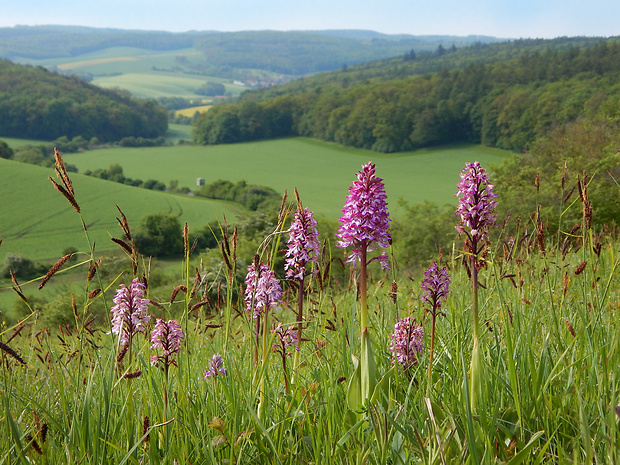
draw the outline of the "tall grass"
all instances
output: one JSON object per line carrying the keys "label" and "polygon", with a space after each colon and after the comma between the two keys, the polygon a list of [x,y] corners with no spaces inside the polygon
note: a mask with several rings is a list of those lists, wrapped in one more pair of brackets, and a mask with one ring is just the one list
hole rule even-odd
{"label": "tall grass", "polygon": [[[619,463],[620,441],[618,427],[620,336],[616,314],[619,308],[617,239],[590,231],[585,220],[580,229],[567,237],[565,250],[552,247],[559,239],[544,240],[535,224],[504,231],[491,248],[478,275],[480,285],[478,302],[486,388],[475,409],[471,408],[468,373],[472,347],[471,282],[457,245],[452,255],[437,259],[449,268],[452,282],[448,299],[442,307],[447,317],[437,320],[432,375],[427,377],[428,349],[408,371],[397,368],[381,402],[369,403],[360,415],[347,408],[346,387],[354,369],[350,358],[360,339],[356,279],[340,283],[328,277],[325,268],[306,283],[307,308],[298,366],[294,366],[290,394],[285,391],[281,365],[268,339],[258,364],[253,363],[254,323],[237,297],[239,286],[230,267],[225,303],[218,311],[200,305],[206,284],[186,243],[186,262],[179,279],[186,292],[181,316],[168,302],[155,302],[151,310],[167,318],[180,317],[187,338],[168,375],[149,364],[150,342],[138,334],[133,340],[133,372],[141,375],[127,380],[128,369],[118,364],[116,340],[107,327],[93,328],[88,322],[88,307],[75,311],[76,325],[70,328],[42,328],[35,313],[23,325],[2,328],[0,351],[0,463],[238,463],[392,464],[493,463]],[[399,282],[394,300],[391,274],[371,277],[368,288],[368,316],[378,373],[391,370],[390,335],[397,317],[413,316],[427,328],[430,322],[420,301],[420,279]],[[285,288],[284,303],[273,318],[285,324],[295,324],[296,295],[292,286]],[[133,276],[124,274],[112,283],[98,283],[96,274],[84,292],[90,297],[95,286],[103,290],[89,300],[106,299],[119,283],[129,283]],[[228,374],[205,379],[203,374],[215,352],[222,354]],[[136,273],[148,282],[147,262],[139,261]],[[277,252],[281,225],[269,250]],[[332,266],[338,266],[338,256],[332,256]],[[229,242],[228,261],[234,256]]]}

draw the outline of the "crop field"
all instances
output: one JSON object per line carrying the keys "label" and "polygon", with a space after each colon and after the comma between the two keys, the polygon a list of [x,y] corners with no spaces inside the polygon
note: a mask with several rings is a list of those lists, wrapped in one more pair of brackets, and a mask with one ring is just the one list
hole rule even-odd
{"label": "crop field", "polygon": [[174,116],[178,116],[181,115],[187,117],[193,117],[196,112],[202,113],[208,111],[211,106],[213,105],[203,105],[201,106],[191,107],[176,111]]}
{"label": "crop field", "polygon": [[64,155],[66,162],[76,165],[80,171],[108,168],[112,164],[120,164],[128,178],[156,179],[167,184],[171,179],[179,180],[179,186],[195,189],[197,177],[202,177],[208,183],[221,179],[236,182],[241,180],[270,187],[282,193],[286,190],[291,194],[296,186],[306,205],[318,214],[335,219],[339,218],[343,197],[342,188],[347,185],[351,173],[370,160],[376,163],[385,181],[387,193],[390,197],[390,209],[393,214],[398,213],[398,202],[401,198],[411,203],[420,203],[427,200],[440,204],[455,204],[455,186],[461,170],[468,161],[477,160],[486,166],[500,163],[509,152],[478,146],[447,147],[395,154],[385,154],[350,148],[305,138],[291,138],[278,140],[216,146],[186,146],[143,148],[125,148],[91,151]]}
{"label": "crop field", "polygon": [[[4,201],[0,214],[1,255],[12,253],[22,254],[34,260],[57,259],[66,247],[84,248],[85,239],[77,214],[60,193],[55,190],[48,177],[54,175],[53,170],[0,159],[0,171],[2,179],[0,191]],[[117,250],[118,246],[111,242],[110,237],[122,235],[115,218],[119,215],[115,205],[121,208],[132,225],[136,226],[141,218],[149,213],[167,212],[178,216],[182,224],[185,220],[194,228],[200,228],[213,219],[221,219],[223,214],[232,220],[241,209],[235,204],[136,188],[73,173],[72,177],[77,200],[83,210],[86,226],[99,251]]]}
{"label": "crop field", "polygon": [[204,60],[199,51],[192,49],[184,49],[162,52],[130,47],[112,47],[95,52],[68,58],[59,58],[38,60],[28,59],[27,62],[36,65],[57,68],[61,71],[69,71],[79,73],[90,73],[93,77],[93,83],[102,87],[117,87],[128,90],[136,97],[149,98],[169,97],[202,98],[194,92],[207,81],[224,84],[227,92],[233,95],[241,93],[246,88],[233,84],[230,80],[188,72],[187,73],[179,59],[188,58],[194,61]]}
{"label": "crop field", "polygon": [[69,69],[89,72],[94,75],[118,73],[131,73],[151,71],[153,67],[164,69],[174,66],[176,56],[196,56],[200,53],[194,49],[181,49],[164,52],[132,47],[111,47],[93,52],[70,57],[52,58],[36,60],[28,58],[28,63],[41,66],[57,67],[58,69],[65,70]]}
{"label": "crop field", "polygon": [[[136,97],[151,98],[174,96],[186,98],[200,98],[202,97],[194,92],[203,85],[207,80],[219,83],[219,79],[196,75],[186,75],[177,73],[161,71],[159,72],[152,71],[143,73],[126,73],[117,75],[96,77],[93,81],[94,84],[103,87],[116,87],[128,90]],[[225,82],[226,90],[230,92],[234,95],[239,93],[245,88]]]}

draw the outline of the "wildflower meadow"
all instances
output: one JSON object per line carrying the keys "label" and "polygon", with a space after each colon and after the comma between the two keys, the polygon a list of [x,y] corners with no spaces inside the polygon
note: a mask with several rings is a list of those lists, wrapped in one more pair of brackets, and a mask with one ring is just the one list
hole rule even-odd
{"label": "wildflower meadow", "polygon": [[[550,232],[539,212],[511,223],[497,217],[498,198],[490,174],[477,162],[467,163],[454,190],[457,200],[453,224],[460,237],[451,250],[441,250],[429,267],[409,276],[400,273],[390,232],[389,204],[383,180],[372,162],[367,162],[342,190],[343,209],[334,249],[330,247],[299,192],[291,203],[285,194],[274,230],[265,237],[246,267],[238,257],[239,233],[222,219],[220,232],[221,280],[210,280],[184,226],[184,260],[168,302],[150,296],[151,263],[135,246],[129,219],[120,207],[113,239],[131,263],[131,270],[107,276],[82,216],[79,192],[75,192],[60,153],[56,152],[56,178],[51,178],[50,195],[63,195],[84,228],[84,247],[74,268],[83,273],[81,294],[66,302],[73,316],[71,324],[45,328],[36,310],[0,332],[0,464],[85,464],[491,464],[620,463],[620,327],[615,316],[620,306],[618,286],[618,240],[614,229],[593,230],[586,175],[577,183],[579,196],[563,208],[581,210],[582,222]],[[21,283],[13,276],[12,289],[27,307],[33,285],[45,293],[47,283],[69,266],[66,255],[36,282]],[[98,323],[91,312],[97,305],[106,309],[104,323]],[[219,301],[212,306],[215,287]]]}

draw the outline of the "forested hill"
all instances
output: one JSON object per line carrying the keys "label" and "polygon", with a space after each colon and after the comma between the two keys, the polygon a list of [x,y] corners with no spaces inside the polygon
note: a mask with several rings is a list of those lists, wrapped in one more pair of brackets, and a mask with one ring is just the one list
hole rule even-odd
{"label": "forested hill", "polygon": [[383,152],[393,152],[453,142],[473,142],[519,151],[555,125],[575,120],[582,115],[610,111],[620,105],[620,39],[561,38],[552,40],[522,40],[504,44],[475,45],[463,48],[440,48],[432,53],[409,53],[394,59],[343,68],[336,72],[324,73],[263,91],[247,92],[236,104],[216,106],[196,122],[195,139],[198,143],[213,144],[295,135],[307,136]]}
{"label": "forested hill", "polygon": [[167,111],[154,101],[131,98],[128,93],[103,89],[89,84],[78,78],[62,76],[40,67],[34,67],[15,64],[7,60],[0,60],[0,136],[52,140],[62,136],[72,137],[79,136],[89,139],[96,137],[101,141],[116,141],[128,136],[153,138],[163,135],[167,128]]}

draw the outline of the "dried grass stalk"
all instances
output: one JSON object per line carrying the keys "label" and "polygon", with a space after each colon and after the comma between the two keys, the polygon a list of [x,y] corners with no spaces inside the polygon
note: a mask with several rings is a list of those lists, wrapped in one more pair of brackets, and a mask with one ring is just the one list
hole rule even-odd
{"label": "dried grass stalk", "polygon": [[26,363],[18,353],[16,352],[6,344],[2,342],[0,342],[0,349],[16,360],[23,365],[26,365]]}
{"label": "dried grass stalk", "polygon": [[78,213],[82,213],[79,206],[73,195],[64,188],[64,187],[60,185],[50,176],[49,178],[52,183],[57,190],[65,197]]}
{"label": "dried grass stalk", "polygon": [[38,287],[40,291],[42,289],[52,276],[59,271],[62,266],[72,257],[72,254],[67,254],[57,261],[50,269],[44,277]]}

